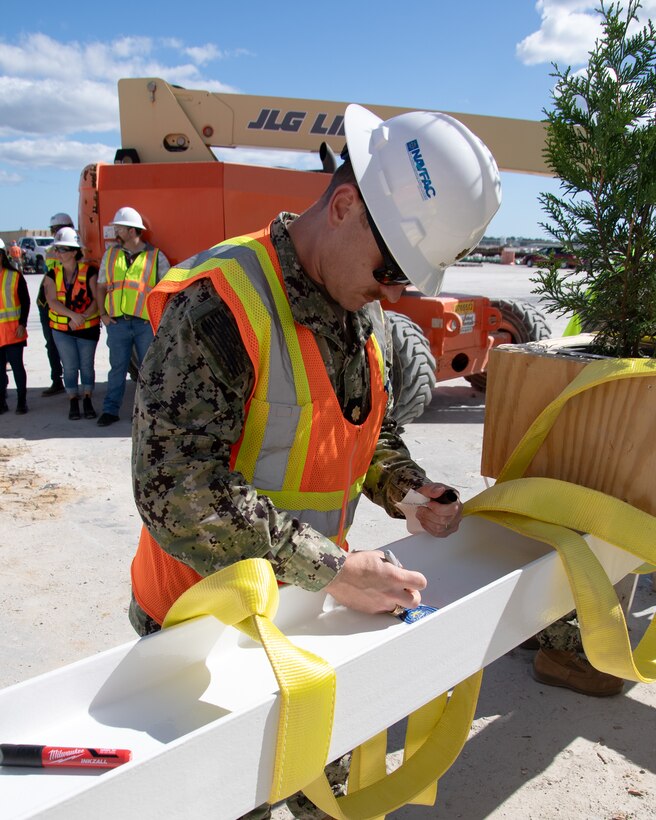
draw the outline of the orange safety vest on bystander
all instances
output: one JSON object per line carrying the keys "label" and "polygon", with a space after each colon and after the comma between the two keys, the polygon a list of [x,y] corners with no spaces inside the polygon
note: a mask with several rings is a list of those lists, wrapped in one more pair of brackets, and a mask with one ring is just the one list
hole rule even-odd
{"label": "orange safety vest on bystander", "polygon": [[16,338],[16,329],[18,328],[21,309],[20,301],[18,295],[18,285],[21,274],[14,270],[0,267],[0,346],[4,346],[27,340],[27,334],[20,340]]}
{"label": "orange safety vest on bystander", "polygon": [[[93,297],[88,287],[87,279],[89,267],[88,263],[79,263],[77,273],[71,289],[70,296],[73,311],[83,313],[93,301]],[[65,305],[67,297],[67,290],[64,277],[63,266],[56,260],[53,265],[57,297],[58,301]],[[69,330],[69,317],[49,309],[49,323],[51,328],[65,332]],[[97,326],[101,321],[97,312],[92,316],[88,317],[75,331]]]}

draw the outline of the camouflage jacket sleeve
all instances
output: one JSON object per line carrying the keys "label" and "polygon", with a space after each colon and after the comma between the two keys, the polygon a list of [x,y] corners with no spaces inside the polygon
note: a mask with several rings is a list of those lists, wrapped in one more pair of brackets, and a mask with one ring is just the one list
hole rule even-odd
{"label": "camouflage jacket sleeve", "polygon": [[260,557],[271,561],[277,579],[314,591],[331,581],[344,562],[344,552],[317,531],[277,509],[266,495],[261,495],[238,473],[229,471],[230,447],[239,439],[244,421],[245,405],[253,384],[253,370],[232,315],[208,282],[192,284],[170,300],[159,328],[142,366],[136,398],[133,431],[133,484],[136,503],[146,527],[162,548],[204,576],[244,558]]}
{"label": "camouflage jacket sleeve", "polygon": [[[388,400],[385,417],[371,464],[366,476],[363,492],[371,501],[384,508],[390,517],[399,518],[405,517],[396,506],[396,502],[401,501],[409,489],[415,489],[426,483],[426,472],[414,462],[391,415],[394,404],[394,398],[391,386],[391,378],[387,378]],[[386,318],[385,325],[385,358],[387,374],[391,373],[393,357],[393,348],[389,325]]]}

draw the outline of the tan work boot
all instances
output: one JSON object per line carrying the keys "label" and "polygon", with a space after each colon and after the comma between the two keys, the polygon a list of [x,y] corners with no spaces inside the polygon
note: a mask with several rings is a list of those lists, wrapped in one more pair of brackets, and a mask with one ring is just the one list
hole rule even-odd
{"label": "tan work boot", "polygon": [[595,669],[586,659],[581,657],[575,652],[541,648],[536,654],[533,664],[533,675],[536,680],[547,685],[564,687],[586,695],[601,697],[619,694],[623,688],[624,680]]}

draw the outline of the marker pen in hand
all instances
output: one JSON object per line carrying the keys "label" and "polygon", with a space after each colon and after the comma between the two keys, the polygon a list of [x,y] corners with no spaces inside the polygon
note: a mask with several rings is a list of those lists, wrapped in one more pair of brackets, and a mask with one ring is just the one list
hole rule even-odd
{"label": "marker pen in hand", "polygon": [[57,747],[21,744],[0,744],[0,765],[26,767],[46,767],[100,769],[112,769],[132,760],[132,752],[124,749],[69,747]]}
{"label": "marker pen in hand", "polygon": [[[413,623],[429,614],[437,611],[437,608],[420,603],[417,607],[410,609],[405,608],[401,605],[397,605],[394,610],[388,613],[407,623]],[[385,549],[383,552],[383,561],[391,564],[397,567],[403,568],[402,564],[391,550]]]}

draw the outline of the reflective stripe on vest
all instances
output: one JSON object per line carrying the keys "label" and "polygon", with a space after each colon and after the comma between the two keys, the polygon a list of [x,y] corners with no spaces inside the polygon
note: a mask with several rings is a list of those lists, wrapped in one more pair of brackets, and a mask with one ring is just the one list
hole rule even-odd
{"label": "reflective stripe on vest", "polygon": [[[247,404],[246,420],[241,438],[232,448],[230,466],[282,510],[309,524],[343,547],[379,435],[387,399],[384,387],[384,362],[379,343],[373,335],[365,346],[371,377],[371,410],[362,425],[354,425],[345,420],[312,331],[295,323],[283,283],[282,274],[267,231],[227,241],[169,271],[149,297],[149,310],[155,330],[169,296],[201,278],[208,278],[234,315],[255,370],[255,386]],[[162,551],[144,529],[132,570],[134,594],[142,608],[159,622],[175,599],[200,577],[196,572]],[[383,328],[382,312],[378,328]]]}
{"label": "reflective stripe on vest", "polygon": [[[83,313],[94,300],[87,286],[87,276],[89,267],[88,263],[79,263],[78,270],[71,292],[71,299],[75,300],[80,292],[85,292],[85,299],[77,306],[82,309],[74,312]],[[63,265],[56,260],[52,266],[55,276],[56,295],[59,302],[65,305],[67,292],[64,280]],[[49,308],[48,314],[50,327],[57,330],[65,332],[69,330],[70,317],[58,313]],[[101,322],[97,311],[93,316],[89,317],[80,325],[76,327],[76,331],[97,326]]]}
{"label": "reflective stripe on vest", "polygon": [[0,290],[0,346],[4,346],[22,341],[17,339],[15,334],[18,327],[21,309],[18,294],[19,273],[8,268],[0,268],[0,276],[2,280],[2,286]]}
{"label": "reflective stripe on vest", "polygon": [[156,284],[157,261],[158,249],[154,248],[147,249],[141,252],[128,268],[126,256],[122,248],[115,246],[109,249],[107,263],[107,283],[106,309],[110,316],[114,318],[124,315],[138,317],[145,320],[149,319],[146,298]]}

